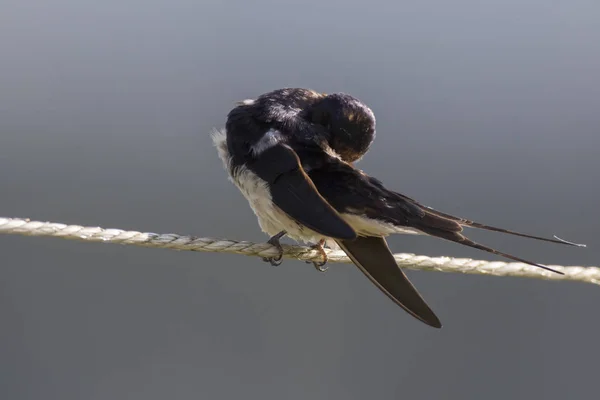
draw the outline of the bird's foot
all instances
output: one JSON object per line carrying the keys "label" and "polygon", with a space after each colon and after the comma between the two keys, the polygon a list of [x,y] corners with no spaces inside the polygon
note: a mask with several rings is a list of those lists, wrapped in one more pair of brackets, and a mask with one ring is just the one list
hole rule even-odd
{"label": "bird's foot", "polygon": [[281,245],[279,240],[288,232],[282,231],[277,234],[271,237],[267,242],[277,248],[278,252],[278,255],[274,257],[263,257],[263,261],[268,262],[273,266],[278,266],[282,263],[283,249]]}
{"label": "bird's foot", "polygon": [[306,261],[306,263],[312,263],[315,268],[320,272],[324,272],[329,268],[327,267],[324,268],[328,261],[328,258],[327,254],[324,249],[323,245],[325,244],[325,239],[321,239],[318,243],[310,247],[320,252],[323,258],[323,261]]}

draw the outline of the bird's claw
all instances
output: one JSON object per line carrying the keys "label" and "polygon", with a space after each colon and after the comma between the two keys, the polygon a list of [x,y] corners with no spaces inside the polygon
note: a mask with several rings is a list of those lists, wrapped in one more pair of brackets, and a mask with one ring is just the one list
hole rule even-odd
{"label": "bird's claw", "polygon": [[277,248],[278,252],[278,255],[273,257],[264,257],[262,258],[264,262],[269,262],[273,266],[279,266],[282,262],[283,252],[283,248],[278,240],[286,234],[285,230],[279,233],[271,237],[267,242]]}
{"label": "bird's claw", "polygon": [[282,262],[282,256],[277,256],[279,257],[265,257],[264,256],[263,261],[268,262],[273,266],[279,266]]}
{"label": "bird's claw", "polygon": [[320,272],[325,272],[328,268],[329,267],[322,268],[327,264],[328,260],[328,256],[323,247],[325,240],[321,239],[318,243],[312,246],[311,247],[311,248],[320,252],[322,256],[323,260],[324,261],[306,261],[306,263],[312,263],[315,268]]}
{"label": "bird's claw", "polygon": [[317,262],[307,261],[307,263],[312,263],[315,268],[320,272],[325,272],[327,271],[329,267],[324,267],[327,263],[327,261]]}

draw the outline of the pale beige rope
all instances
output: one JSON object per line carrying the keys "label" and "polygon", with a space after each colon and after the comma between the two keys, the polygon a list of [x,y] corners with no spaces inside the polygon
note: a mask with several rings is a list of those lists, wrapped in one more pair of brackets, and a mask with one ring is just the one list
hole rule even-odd
{"label": "pale beige rope", "polygon": [[[222,239],[204,238],[174,234],[160,234],[82,226],[57,223],[33,221],[17,218],[0,218],[0,234],[13,234],[33,236],[49,236],[74,240],[80,240],[192,251],[219,252],[265,257],[278,255],[276,249],[268,243],[255,243]],[[404,253],[394,254],[398,265],[409,269],[500,276],[514,276],[553,280],[572,280],[600,284],[600,268],[596,267],[566,266],[548,265],[549,267],[562,271],[565,275],[556,274],[522,263],[476,260],[446,257],[430,257]],[[321,255],[316,251],[308,247],[283,245],[285,257],[308,261],[321,261]],[[351,263],[343,251],[326,249],[330,262]]]}

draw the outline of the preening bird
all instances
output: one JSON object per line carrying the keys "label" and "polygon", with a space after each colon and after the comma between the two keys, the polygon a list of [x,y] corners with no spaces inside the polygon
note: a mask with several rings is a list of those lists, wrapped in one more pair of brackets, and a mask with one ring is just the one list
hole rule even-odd
{"label": "preening bird", "polygon": [[314,264],[320,270],[327,260],[322,245],[339,246],[369,279],[390,298],[409,313],[430,326],[441,328],[441,322],[396,263],[385,239],[390,234],[416,231],[559,273],[549,268],[474,242],[463,235],[463,227],[473,227],[556,243],[581,246],[564,240],[539,237],[486,225],[440,212],[387,188],[378,180],[357,169],[353,164],[367,152],[375,136],[375,117],[371,109],[354,97],[344,93],[325,94],[302,88],[285,88],[266,93],[253,100],[243,100],[228,114],[225,130],[216,132],[213,139],[230,178],[246,198],[257,217],[261,229],[271,237],[269,241],[279,249],[280,255],[266,260],[275,265],[280,263],[283,251],[278,240],[285,235],[299,242],[310,243],[323,254],[324,262]]}

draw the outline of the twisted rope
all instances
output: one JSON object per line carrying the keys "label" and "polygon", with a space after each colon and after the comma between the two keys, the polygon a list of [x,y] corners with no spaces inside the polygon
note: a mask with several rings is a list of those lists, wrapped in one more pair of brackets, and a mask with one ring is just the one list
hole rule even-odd
{"label": "twisted rope", "polygon": [[[277,256],[277,251],[275,247],[267,243],[258,243],[172,234],[162,234],[95,227],[88,227],[58,223],[34,221],[17,218],[0,218],[0,234],[11,234],[31,236],[48,236],[66,239],[110,243],[179,250],[211,252],[220,252],[262,257]],[[475,260],[462,258],[434,257],[403,253],[393,255],[399,266],[408,269],[485,275],[525,277],[552,280],[569,280],[600,284],[600,268],[596,267],[567,266],[547,265],[552,268],[564,272],[565,275],[556,274],[523,263]],[[284,257],[308,261],[322,261],[320,253],[309,247],[284,245]],[[325,249],[330,262],[341,263],[352,263],[342,250]]]}

